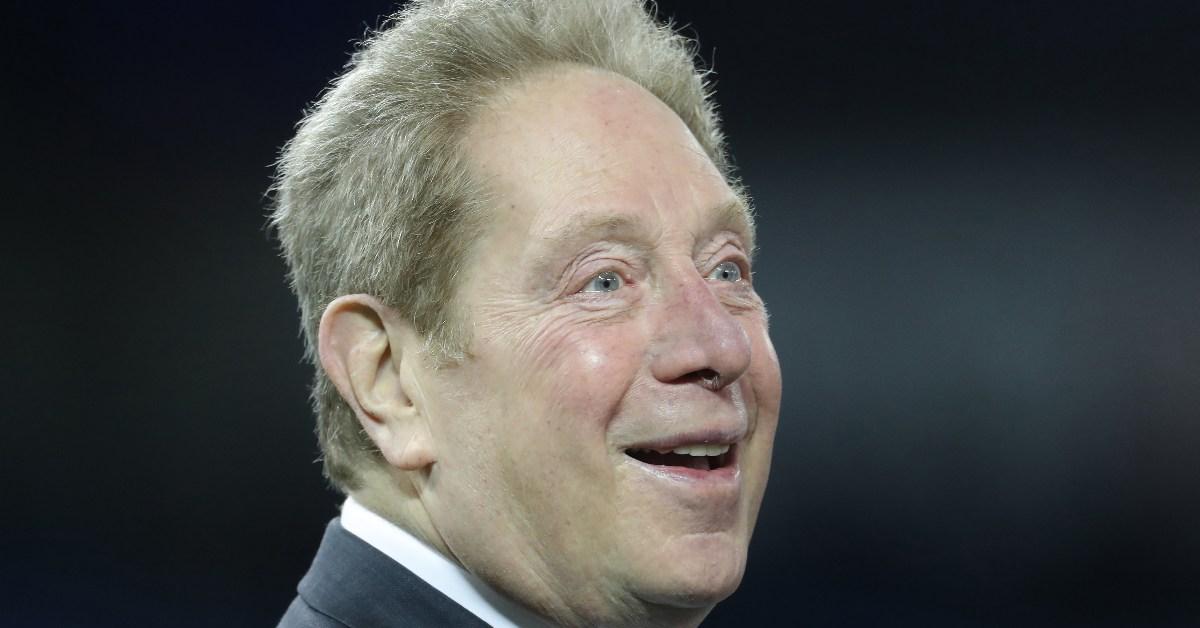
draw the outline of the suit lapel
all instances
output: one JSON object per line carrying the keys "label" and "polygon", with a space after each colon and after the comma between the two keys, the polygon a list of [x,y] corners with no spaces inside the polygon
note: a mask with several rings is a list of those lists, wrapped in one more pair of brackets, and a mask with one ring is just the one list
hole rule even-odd
{"label": "suit lapel", "polygon": [[382,628],[394,626],[442,626],[487,627],[484,622],[429,585],[392,559],[344,529],[337,518],[328,525],[318,552],[310,569],[298,586],[299,596],[313,608],[353,628]]}

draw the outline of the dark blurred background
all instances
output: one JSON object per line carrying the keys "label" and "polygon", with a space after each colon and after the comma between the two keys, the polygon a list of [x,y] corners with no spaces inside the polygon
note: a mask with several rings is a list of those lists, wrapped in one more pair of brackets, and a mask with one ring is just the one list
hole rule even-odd
{"label": "dark blurred background", "polygon": [[[660,10],[700,36],[703,55],[718,72],[718,97],[737,162],[760,210],[762,248],[756,280],[772,309],[774,337],[785,372],[785,402],[773,474],[743,588],[713,613],[707,625],[1166,626],[1200,622],[1200,157],[1200,4],[1193,2],[852,2],[744,3],[662,0]],[[3,156],[4,384],[3,526],[0,532],[0,626],[268,626],[282,615],[339,500],[320,477],[295,305],[264,219],[271,164],[305,107],[346,62],[352,43],[394,7],[389,1],[333,3],[10,3],[4,19]]]}

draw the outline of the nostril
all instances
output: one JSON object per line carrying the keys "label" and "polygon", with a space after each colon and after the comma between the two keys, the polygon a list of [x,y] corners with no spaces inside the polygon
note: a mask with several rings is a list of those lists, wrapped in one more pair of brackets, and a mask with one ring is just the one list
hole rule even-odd
{"label": "nostril", "polygon": [[707,388],[714,390],[721,388],[721,374],[714,370],[707,368],[691,372],[682,378],[685,381],[700,383]]}

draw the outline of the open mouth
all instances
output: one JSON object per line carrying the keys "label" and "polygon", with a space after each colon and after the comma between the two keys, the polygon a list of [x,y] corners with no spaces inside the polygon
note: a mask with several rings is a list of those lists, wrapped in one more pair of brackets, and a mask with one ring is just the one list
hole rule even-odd
{"label": "open mouth", "polygon": [[670,450],[638,449],[629,449],[625,451],[627,455],[646,464],[673,467],[682,467],[696,470],[707,471],[723,468],[733,463],[733,446],[726,444],[719,445],[701,444],[693,445],[677,447]]}

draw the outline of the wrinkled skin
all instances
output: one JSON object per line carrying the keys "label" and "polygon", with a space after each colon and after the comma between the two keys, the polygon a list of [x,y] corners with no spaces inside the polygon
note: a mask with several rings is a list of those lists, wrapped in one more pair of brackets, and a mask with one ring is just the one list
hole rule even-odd
{"label": "wrinkled skin", "polygon": [[[560,68],[509,89],[476,119],[467,137],[468,158],[494,197],[496,212],[471,261],[459,297],[475,326],[466,362],[446,369],[423,368],[417,376],[436,456],[420,495],[442,546],[466,567],[546,616],[566,624],[695,625],[739,584],[768,472],[781,395],[779,365],[767,331],[767,314],[750,281],[751,230],[737,198],[678,117],[645,90],[615,75],[581,68]],[[693,442],[734,442],[736,464],[716,481],[673,474],[632,459],[626,448],[686,437]]]}

